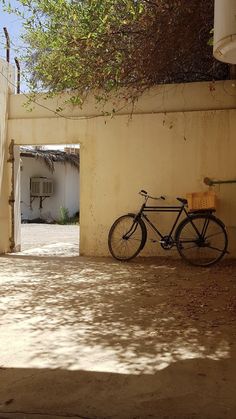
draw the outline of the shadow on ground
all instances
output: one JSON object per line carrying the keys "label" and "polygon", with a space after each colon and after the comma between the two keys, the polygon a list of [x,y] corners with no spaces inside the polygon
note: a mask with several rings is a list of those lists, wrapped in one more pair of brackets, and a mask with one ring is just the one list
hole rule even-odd
{"label": "shadow on ground", "polygon": [[14,416],[6,416],[16,418],[19,413],[25,418],[35,415],[52,415],[56,417],[107,418],[150,418],[193,419],[197,418],[212,419],[235,418],[236,405],[235,392],[235,376],[236,372],[235,353],[230,359],[217,361],[206,359],[199,359],[179,361],[152,375],[133,375],[84,371],[74,371],[39,369],[10,369],[1,371],[1,381],[4,380],[4,391],[0,390],[0,416],[7,413]]}
{"label": "shadow on ground", "polygon": [[171,262],[164,260],[141,260],[128,264],[121,264],[108,259],[63,258],[1,257],[0,262],[1,270],[0,281],[1,285],[0,316],[1,345],[0,350],[1,368],[0,412],[26,412],[55,415],[69,415],[92,418],[212,418],[235,418],[236,350],[236,264],[228,262],[213,268],[198,269],[189,267],[180,262]]}

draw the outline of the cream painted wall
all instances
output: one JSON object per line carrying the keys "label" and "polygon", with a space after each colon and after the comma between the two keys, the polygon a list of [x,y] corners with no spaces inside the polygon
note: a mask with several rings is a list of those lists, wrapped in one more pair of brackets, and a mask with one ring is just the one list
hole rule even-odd
{"label": "cream painted wall", "polygon": [[[21,213],[23,219],[30,220],[41,217],[42,218],[52,220],[59,220],[60,216],[60,207],[68,208],[70,216],[73,216],[79,209],[79,171],[72,167],[67,163],[65,164],[56,162],[54,163],[55,169],[53,173],[51,173],[45,164],[41,161],[31,157],[21,157],[22,165],[21,176]],[[30,207],[30,177],[42,177],[53,179],[55,187],[55,193],[50,197],[45,199],[42,204],[43,208],[39,209],[39,198],[35,198]]]}
{"label": "cream painted wall", "polygon": [[[132,110],[136,114],[148,114],[166,112],[172,112],[202,110],[213,110],[230,109],[236,107],[236,87],[232,80],[219,82],[201,82],[182,84],[160,85],[143,94],[141,98],[135,104],[134,108],[125,102],[112,100],[102,110],[106,112],[111,112],[115,106],[118,115],[128,115]],[[63,101],[69,97],[65,95],[58,98],[48,99],[46,103],[42,95],[38,95],[36,103],[32,104],[32,111],[27,111],[23,105],[26,100],[23,95],[13,95],[10,97],[9,120],[13,119],[16,127],[20,125],[22,121],[31,120],[38,120],[39,126],[47,118],[60,120],[63,125],[69,122],[72,124],[78,122],[78,117],[80,124],[85,121],[84,117],[89,117],[88,123],[94,116],[96,120],[99,115],[105,115],[99,109],[93,99],[91,98],[85,103],[82,109],[80,107],[64,106]],[[65,108],[61,114],[63,118],[59,117],[52,111],[60,107]],[[38,129],[37,123],[32,129]],[[83,132],[78,132],[79,136],[83,135]],[[65,131],[60,134],[65,135]],[[48,127],[44,126],[45,130]]]}
{"label": "cream painted wall", "polygon": [[[89,126],[87,143],[82,151],[84,170],[89,170],[90,186],[86,191],[81,189],[82,203],[82,208],[88,208],[90,216],[85,220],[86,235],[83,239],[83,250],[84,254],[103,255],[107,253],[107,236],[109,227],[115,218],[124,213],[131,212],[138,208],[142,201],[137,193],[142,188],[147,190],[154,195],[168,195],[168,203],[175,203],[175,196],[185,196],[187,192],[199,191],[208,189],[203,182],[205,176],[215,179],[236,179],[236,143],[235,139],[236,125],[236,110],[219,111],[197,112],[134,116],[132,122],[127,127],[127,118],[121,117],[109,122],[105,130],[101,122]],[[236,256],[236,184],[222,186],[216,190],[219,197],[218,214],[226,222],[230,235],[230,249]],[[143,253],[153,255],[161,250],[151,243]],[[165,227],[166,215],[158,215],[158,221]],[[81,218],[84,213],[81,208]]]}
{"label": "cream painted wall", "polygon": [[7,140],[7,125],[10,93],[13,93],[10,82],[12,82],[14,78],[14,71],[11,65],[1,59],[0,60],[0,232],[1,230],[0,239],[0,254],[9,250],[11,233],[11,218],[10,207],[8,202],[11,191],[11,164],[7,162],[9,155],[9,144]]}
{"label": "cream painted wall", "polygon": [[[69,109],[64,112],[65,117],[61,118],[49,111],[37,106],[30,115],[22,107],[24,97],[12,95],[10,99],[10,115],[8,123],[8,138],[14,140],[16,144],[65,144],[80,143],[81,163],[80,193],[81,201],[81,239],[80,244],[81,254],[101,256],[108,254],[107,237],[110,226],[115,218],[124,213],[136,210],[141,203],[138,192],[142,187],[154,195],[165,194],[169,196],[169,203],[178,195],[184,196],[188,192],[208,189],[202,179],[207,176],[216,179],[236,179],[236,89],[232,81],[227,82],[186,84],[157,87],[142,97],[136,105],[131,119],[128,108],[124,109],[115,117],[111,119],[100,116],[91,102],[83,111],[74,110],[72,119]],[[225,222],[229,230],[231,255],[236,256],[236,183],[215,188],[219,196],[218,214]],[[161,252],[155,245],[149,244],[143,254],[152,255]],[[164,231],[170,220],[165,223],[163,215],[158,217]],[[51,109],[55,109],[59,104],[52,100],[46,103]],[[85,114],[97,117],[84,119]]]}
{"label": "cream painted wall", "polygon": [[15,198],[14,207],[14,224],[12,228],[14,231],[10,232],[15,235],[14,236],[14,250],[16,251],[20,251],[21,247],[21,210],[20,206],[22,205],[20,204],[21,198],[21,187],[20,182],[21,178],[20,173],[20,147],[18,146],[13,146],[14,152],[14,200]]}

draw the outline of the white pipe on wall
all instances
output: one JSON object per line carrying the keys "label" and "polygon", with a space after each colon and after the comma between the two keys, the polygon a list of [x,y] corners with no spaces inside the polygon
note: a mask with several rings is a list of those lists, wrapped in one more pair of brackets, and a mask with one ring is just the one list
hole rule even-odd
{"label": "white pipe on wall", "polygon": [[232,64],[236,64],[236,0],[215,0],[215,8],[214,31],[214,54],[215,58],[226,63]]}

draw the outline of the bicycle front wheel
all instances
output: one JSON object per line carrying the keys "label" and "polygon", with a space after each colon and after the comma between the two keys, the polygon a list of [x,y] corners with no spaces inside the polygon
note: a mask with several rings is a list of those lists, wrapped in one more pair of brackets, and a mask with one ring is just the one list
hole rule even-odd
{"label": "bicycle front wheel", "polygon": [[176,242],[177,248],[182,258],[183,258],[190,264],[198,266],[209,266],[214,264],[220,260],[224,256],[227,251],[228,240],[226,230],[224,224],[217,218],[210,214],[197,214],[183,220],[176,232]]}
{"label": "bicycle front wheel", "polygon": [[146,242],[147,235],[147,231],[144,222],[140,219],[136,219],[135,214],[127,214],[117,219],[112,226],[109,232],[108,240],[108,244],[111,255],[116,259],[122,261],[127,261],[137,256],[144,246]]}

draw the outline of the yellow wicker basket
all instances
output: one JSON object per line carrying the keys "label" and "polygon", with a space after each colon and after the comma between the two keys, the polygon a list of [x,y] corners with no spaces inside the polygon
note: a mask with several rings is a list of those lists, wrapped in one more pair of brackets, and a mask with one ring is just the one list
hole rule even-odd
{"label": "yellow wicker basket", "polygon": [[202,192],[188,193],[187,195],[188,207],[189,211],[199,210],[210,209],[216,209],[216,196],[215,192],[211,191],[206,191],[208,192]]}

